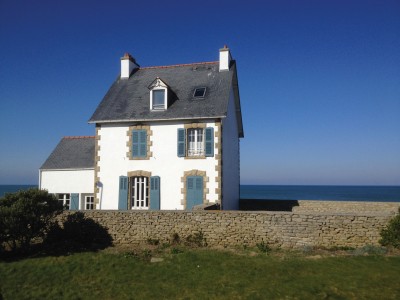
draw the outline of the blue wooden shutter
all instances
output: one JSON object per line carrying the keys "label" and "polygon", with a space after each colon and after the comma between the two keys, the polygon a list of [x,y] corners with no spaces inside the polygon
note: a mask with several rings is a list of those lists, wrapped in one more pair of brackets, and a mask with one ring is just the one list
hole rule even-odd
{"label": "blue wooden shutter", "polygon": [[138,130],[133,130],[132,133],[132,157],[138,157],[139,153],[139,134]]}
{"label": "blue wooden shutter", "polygon": [[146,157],[147,155],[147,131],[145,130],[132,130],[132,157]]}
{"label": "blue wooden shutter", "polygon": [[211,127],[209,127],[205,129],[205,156],[209,157],[213,157],[214,155],[214,129]]}
{"label": "blue wooden shutter", "polygon": [[70,199],[70,210],[79,210],[79,194],[77,193],[72,193]]}
{"label": "blue wooden shutter", "polygon": [[186,150],[185,143],[185,129],[183,128],[178,128],[177,135],[177,153],[178,157],[184,157],[185,155]]}
{"label": "blue wooden shutter", "polygon": [[150,210],[160,210],[160,177],[158,176],[154,176],[150,177]]}
{"label": "blue wooden shutter", "polygon": [[139,156],[142,157],[146,157],[147,155],[147,131],[145,130],[140,130],[139,133]]}
{"label": "blue wooden shutter", "polygon": [[119,179],[119,195],[118,210],[127,210],[128,202],[128,177],[124,176],[120,176]]}
{"label": "blue wooden shutter", "polygon": [[203,202],[203,177],[199,176],[188,176],[187,178],[186,205],[186,209],[188,210],[192,210],[193,206],[202,204]]}

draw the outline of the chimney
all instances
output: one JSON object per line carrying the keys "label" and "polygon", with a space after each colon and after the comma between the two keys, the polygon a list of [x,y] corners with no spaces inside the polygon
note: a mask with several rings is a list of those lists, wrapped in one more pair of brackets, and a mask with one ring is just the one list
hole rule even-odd
{"label": "chimney", "polygon": [[121,79],[128,78],[134,69],[136,69],[140,67],[136,62],[134,58],[128,53],[125,53],[123,57],[121,59]]}
{"label": "chimney", "polygon": [[219,71],[229,71],[230,64],[231,58],[232,60],[231,55],[229,49],[225,44],[224,47],[225,48],[220,49],[219,60]]}

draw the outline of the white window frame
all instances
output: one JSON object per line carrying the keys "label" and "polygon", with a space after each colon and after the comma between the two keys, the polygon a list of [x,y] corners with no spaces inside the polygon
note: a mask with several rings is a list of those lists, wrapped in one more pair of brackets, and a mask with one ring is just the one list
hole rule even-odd
{"label": "white window frame", "polygon": [[[167,88],[159,87],[160,88],[155,88],[150,91],[150,108],[152,111],[156,111],[165,110],[167,109],[168,89]],[[162,107],[161,105],[156,107],[153,106],[153,92],[155,91],[159,91],[162,90],[164,91],[164,104]]]}
{"label": "white window frame", "polygon": [[62,201],[63,203],[63,207],[64,207],[68,210],[70,210],[71,200],[71,194],[69,193],[60,193],[56,195],[58,196],[57,197],[58,201]]}
{"label": "white window frame", "polygon": [[149,177],[143,176],[132,176],[134,177],[130,177],[130,199],[131,197],[130,205],[132,210],[148,210],[149,208],[149,198],[150,194],[149,183]]}
{"label": "white window frame", "polygon": [[[86,210],[90,210],[95,209],[94,198],[94,196],[92,195],[85,195],[84,198],[84,209]],[[88,205],[92,207],[90,207],[88,209]]]}
{"label": "white window frame", "polygon": [[189,128],[186,130],[187,150],[187,156],[190,157],[203,157],[205,154],[205,132],[203,128]]}

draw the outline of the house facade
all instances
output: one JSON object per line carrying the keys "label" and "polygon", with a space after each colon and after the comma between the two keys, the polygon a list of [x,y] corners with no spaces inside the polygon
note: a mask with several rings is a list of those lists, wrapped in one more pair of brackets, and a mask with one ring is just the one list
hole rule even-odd
{"label": "house facade", "polygon": [[[121,210],[133,209],[142,210],[189,210],[211,206],[222,209],[238,209],[239,202],[240,168],[239,138],[243,137],[243,131],[236,66],[236,62],[231,59],[229,48],[225,47],[220,50],[220,61],[167,66],[141,68],[130,54],[126,54],[121,59],[121,74],[113,84],[88,122],[95,125],[95,137],[63,139],[40,170],[40,187],[58,195],[62,202],[68,193],[78,202],[70,201],[70,208],[84,209],[88,206],[86,190],[90,190],[93,201],[92,209]],[[61,144],[73,141],[92,143],[93,160],[82,157],[80,167],[59,169],[49,169],[57,165],[57,160],[63,158],[56,150]],[[80,189],[76,186],[67,186],[67,174],[86,172],[92,174],[92,180],[77,180],[78,176],[72,176],[88,189]],[[71,149],[69,160],[74,161],[80,154]],[[81,169],[91,163],[92,169]]]}

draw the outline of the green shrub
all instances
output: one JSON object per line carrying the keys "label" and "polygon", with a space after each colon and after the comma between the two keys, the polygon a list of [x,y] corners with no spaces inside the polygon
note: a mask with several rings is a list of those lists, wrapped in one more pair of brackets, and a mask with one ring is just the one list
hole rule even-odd
{"label": "green shrub", "polygon": [[174,247],[171,249],[171,253],[173,254],[177,254],[185,252],[181,249],[176,247]]}
{"label": "green shrub", "polygon": [[352,251],[353,255],[357,256],[368,255],[384,255],[387,253],[387,249],[386,248],[372,245],[366,245],[364,246],[356,249]]}
{"label": "green shrub", "polygon": [[156,246],[160,244],[160,240],[159,239],[155,239],[149,238],[148,237],[147,242],[149,245],[153,245]]}
{"label": "green shrub", "polygon": [[174,245],[178,245],[182,242],[181,241],[180,237],[178,233],[173,233],[171,239],[171,243]]}
{"label": "green shrub", "polygon": [[191,247],[206,247],[207,245],[207,244],[206,240],[202,231],[198,232],[197,232],[186,237],[185,245]]}
{"label": "green shrub", "polygon": [[39,238],[43,238],[49,228],[53,223],[56,215],[62,212],[62,206],[57,199],[46,191],[32,188],[28,190],[5,194],[4,198],[0,198],[0,245],[7,245],[14,253],[17,249],[26,252],[29,250],[32,240]]}
{"label": "green shrub", "polygon": [[261,243],[257,243],[256,245],[259,251],[263,253],[268,253],[272,250],[269,245],[267,245],[263,240]]}
{"label": "green shrub", "polygon": [[389,221],[389,223],[386,228],[384,228],[381,232],[381,238],[379,242],[381,245],[386,246],[391,246],[395,248],[400,249],[400,207],[399,209],[399,213],[393,218]]}

